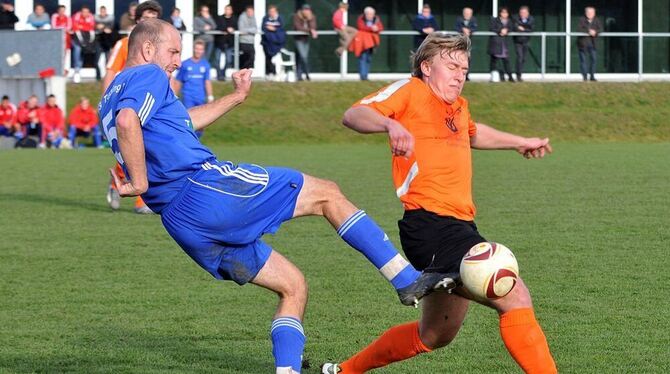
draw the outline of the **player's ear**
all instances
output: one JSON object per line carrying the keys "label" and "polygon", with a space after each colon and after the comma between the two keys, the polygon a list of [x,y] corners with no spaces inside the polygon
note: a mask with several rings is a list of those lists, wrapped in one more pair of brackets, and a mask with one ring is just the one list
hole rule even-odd
{"label": "player's ear", "polygon": [[142,45],[142,56],[145,61],[152,61],[153,57],[155,53],[155,48],[153,44],[149,41],[147,39]]}
{"label": "player's ear", "polygon": [[422,60],[420,67],[421,67],[422,75],[428,77],[430,76],[432,65],[430,61],[428,60],[424,60],[423,62]]}

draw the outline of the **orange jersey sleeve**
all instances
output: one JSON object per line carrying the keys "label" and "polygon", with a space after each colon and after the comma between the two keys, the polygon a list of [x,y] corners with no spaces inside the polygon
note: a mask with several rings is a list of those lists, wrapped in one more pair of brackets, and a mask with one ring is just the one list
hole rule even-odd
{"label": "orange jersey sleeve", "polygon": [[107,69],[115,72],[116,73],[120,72],[123,68],[126,62],[128,55],[128,37],[124,37],[116,43],[110,54],[109,60],[107,64]]}
{"label": "orange jersey sleeve", "polygon": [[408,105],[411,95],[410,79],[404,79],[393,83],[370,95],[360,100],[353,105],[364,105],[373,109],[380,113],[383,116],[395,119],[402,117]]}

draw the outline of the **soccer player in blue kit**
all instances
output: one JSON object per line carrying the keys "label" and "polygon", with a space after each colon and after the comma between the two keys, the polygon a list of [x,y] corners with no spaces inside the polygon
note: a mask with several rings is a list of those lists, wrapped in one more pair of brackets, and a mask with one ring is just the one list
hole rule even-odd
{"label": "soccer player in blue kit", "polygon": [[[192,57],[183,61],[177,73],[176,78],[171,80],[173,90],[177,96],[181,93],[181,99],[186,109],[201,105],[213,101],[213,96],[212,85],[209,76],[211,67],[208,61],[202,59],[205,52],[205,43],[201,40],[196,40],[194,44]],[[202,131],[195,131],[199,138],[202,136]]]}
{"label": "soccer player in blue kit", "polygon": [[455,288],[455,283],[449,274],[418,272],[399,254],[386,235],[365,212],[355,207],[340,191],[335,183],[310,176],[291,169],[219,161],[198,139],[194,132],[203,129],[245,100],[251,90],[251,70],[243,69],[233,75],[234,92],[209,103],[186,110],[169,86],[169,77],[180,65],[181,42],[179,33],[173,26],[163,20],[148,20],[137,25],[130,35],[128,62],[106,91],[99,106],[103,127],[115,156],[126,172],[127,180],[121,181],[111,172],[121,196],[142,196],[147,205],[161,217],[164,228],[192,259],[217,279],[232,280],[239,284],[250,283],[274,291],[280,299],[270,329],[276,373],[300,373],[305,339],[302,322],[307,296],[307,285],[299,269],[260,239],[265,233],[275,233],[283,222],[299,216],[320,215],[325,217],[344,241],[364,255],[395,288],[403,304],[412,305],[436,288]]}

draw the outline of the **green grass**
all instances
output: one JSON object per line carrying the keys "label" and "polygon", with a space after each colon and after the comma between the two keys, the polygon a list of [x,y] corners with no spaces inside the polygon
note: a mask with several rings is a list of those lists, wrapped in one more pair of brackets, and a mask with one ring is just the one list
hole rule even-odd
{"label": "green grass", "polygon": [[[21,151],[0,152],[4,172],[0,189],[0,372],[162,373],[175,372],[269,373],[272,365],[268,330],[276,299],[264,289],[215,281],[198,268],[165,233],[158,218],[131,214],[132,201],[125,201],[121,212],[111,213],[103,200],[111,158],[109,151]],[[594,144],[558,143],[554,154],[542,161],[527,161],[510,152],[475,152],[475,192],[479,209],[478,226],[488,239],[502,242],[512,248],[519,259],[521,273],[533,292],[535,307],[562,373],[666,373],[670,371],[670,284],[668,192],[670,188],[670,144],[614,143]],[[311,288],[305,324],[308,340],[305,354],[314,367],[304,373],[316,373],[316,365],[326,360],[346,358],[393,324],[417,318],[419,311],[399,305],[390,287],[360,255],[346,246],[321,218],[303,218],[287,224],[269,242],[303,269]],[[352,200],[370,213],[397,243],[396,221],[402,212],[391,186],[387,146],[380,144],[240,146],[225,145],[214,147],[220,158],[290,166],[337,181]],[[457,340],[448,348],[385,368],[379,373],[468,373],[519,372],[499,338],[495,312],[473,305]],[[592,86],[564,86],[565,90],[590,90]],[[656,85],[639,85],[634,90],[657,90]],[[234,135],[212,131],[211,139]],[[668,129],[656,131],[660,139],[667,138]],[[480,106],[481,118],[491,115],[488,109]],[[532,113],[535,97],[524,103]],[[623,119],[625,109],[612,107]],[[241,110],[230,121],[241,121]]]}
{"label": "green grass", "polygon": [[[670,83],[600,83],[594,84],[572,83],[527,83],[507,84],[467,83],[463,95],[470,100],[473,117],[476,121],[493,125],[501,129],[528,135],[550,136],[552,140],[578,142],[642,141],[647,142],[670,141],[670,128],[667,123],[670,113],[667,97],[670,87]],[[384,82],[310,82],[294,84],[259,83],[255,83],[252,94],[245,104],[219,121],[219,125],[207,130],[204,140],[212,144],[267,144],[290,143],[380,143],[386,141],[383,136],[359,136],[340,125],[342,114],[352,103],[384,86]],[[97,84],[69,85],[70,107],[82,94],[97,99],[101,94]],[[215,93],[217,97],[231,90],[231,85],[215,83]]]}

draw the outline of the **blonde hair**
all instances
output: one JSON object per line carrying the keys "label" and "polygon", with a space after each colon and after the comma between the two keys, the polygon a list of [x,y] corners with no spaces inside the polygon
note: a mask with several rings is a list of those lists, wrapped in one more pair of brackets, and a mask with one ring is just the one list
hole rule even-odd
{"label": "blonde hair", "polygon": [[461,51],[466,52],[469,56],[471,47],[471,42],[469,37],[462,34],[448,34],[441,32],[434,32],[429,34],[412,56],[412,76],[420,78],[424,78],[421,69],[421,65],[424,61],[428,61],[437,55],[450,54],[454,52]]}

